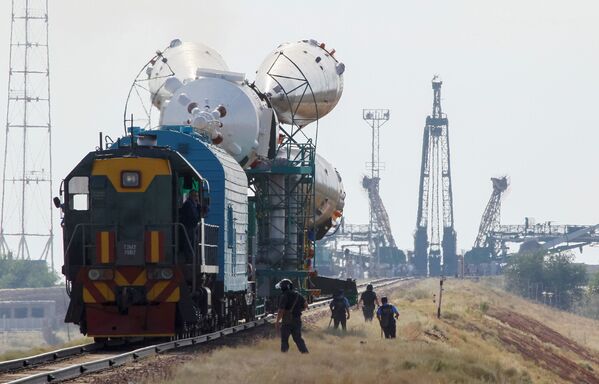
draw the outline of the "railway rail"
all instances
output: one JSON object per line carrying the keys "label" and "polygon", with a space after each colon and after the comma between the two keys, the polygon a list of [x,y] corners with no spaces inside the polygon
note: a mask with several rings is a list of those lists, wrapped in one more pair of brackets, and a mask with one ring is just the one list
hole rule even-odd
{"label": "railway rail", "polygon": [[[257,328],[273,321],[275,316],[271,314],[256,320],[207,334],[147,346],[139,347],[139,343],[113,342],[91,343],[79,346],[61,349],[37,355],[4,362],[0,362],[0,383],[25,383],[29,384],[40,383],[53,383],[76,378],[82,375],[120,366],[162,353],[188,347],[197,346],[234,334]],[[370,282],[376,288],[382,288],[412,279],[410,276],[401,278],[387,278],[374,280]],[[330,303],[332,299],[326,299],[309,304],[309,311],[325,307]],[[357,285],[360,292],[364,290],[367,283],[362,283]]]}

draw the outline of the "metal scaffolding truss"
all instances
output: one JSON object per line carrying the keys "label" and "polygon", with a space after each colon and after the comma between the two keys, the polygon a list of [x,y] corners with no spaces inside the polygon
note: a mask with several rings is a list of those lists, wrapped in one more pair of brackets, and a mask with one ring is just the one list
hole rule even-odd
{"label": "metal scaffolding truss", "polygon": [[499,251],[501,244],[498,242],[494,241],[494,238],[489,236],[491,231],[495,231],[499,228],[500,222],[501,202],[503,194],[507,190],[509,183],[507,176],[499,178],[491,178],[493,189],[491,196],[486,206],[480,223],[477,237],[473,248],[485,248],[492,249],[492,253],[496,255]]}
{"label": "metal scaffolding truss", "polygon": [[48,0],[12,0],[7,109],[6,130],[4,146],[3,182],[0,227],[0,257],[23,259],[37,258],[49,262],[53,269],[53,230],[51,132],[50,105],[50,82],[48,32]]}
{"label": "metal scaffolding truss", "polygon": [[453,204],[450,165],[450,152],[448,120],[441,107],[441,87],[442,83],[436,75],[431,82],[434,93],[432,115],[427,117],[423,135],[423,141],[421,171],[418,205],[417,222],[415,238],[414,263],[417,273],[424,275],[455,274],[457,270],[456,241],[456,233],[454,229]]}
{"label": "metal scaffolding truss", "polygon": [[[303,128],[309,122],[296,118],[296,112],[303,101],[310,100],[313,104],[318,115],[318,107],[311,85],[297,64],[282,52],[280,52],[267,73],[277,84],[287,101],[291,115],[291,123],[285,126],[279,125],[279,133],[277,150],[269,160],[270,165],[264,168],[258,167],[246,171],[253,194],[256,208],[256,223],[258,230],[256,262],[256,272],[261,285],[266,287],[273,286],[272,280],[284,277],[295,278],[300,289],[308,289],[307,278],[312,268],[316,245],[313,227],[316,219],[315,194],[315,169],[316,145],[318,134],[318,116],[315,120],[315,138],[309,137]],[[275,72],[275,63],[279,60],[286,60],[297,69],[298,77],[290,78]],[[290,96],[298,89],[302,89],[302,96],[297,100],[292,101]],[[285,87],[284,80],[291,80],[292,88]],[[267,292],[261,294],[268,296]]]}
{"label": "metal scaffolding truss", "polygon": [[368,229],[369,249],[370,253],[374,256],[374,263],[371,263],[373,273],[380,274],[381,263],[380,252],[381,247],[397,249],[396,243],[392,233],[389,217],[380,194],[380,172],[385,169],[385,164],[380,161],[380,128],[390,119],[390,113],[389,109],[363,109],[362,114],[363,120],[368,124],[372,131],[371,150],[371,160],[365,164],[370,176],[364,176],[362,182],[363,188],[368,192],[369,202],[369,225]]}
{"label": "metal scaffolding truss", "polygon": [[291,270],[304,269],[307,258],[314,249],[314,237],[308,229],[314,220],[314,182],[315,148],[311,141],[302,144],[289,142],[283,150],[289,153],[289,158],[277,158],[268,171],[254,170],[247,170],[250,180],[250,184],[255,197],[258,226],[258,256],[257,263],[261,264],[261,257],[270,263],[274,260],[279,260],[278,264],[272,266],[284,270]]}
{"label": "metal scaffolding truss", "polygon": [[552,253],[558,252],[570,249],[581,248],[590,245],[599,245],[599,225],[559,225],[548,222],[535,224],[531,218],[525,218],[525,225],[498,225],[497,228],[489,232],[489,238],[493,241],[502,245],[501,249],[505,255],[508,249],[505,245],[507,243],[522,243],[535,244],[536,250],[545,251]]}

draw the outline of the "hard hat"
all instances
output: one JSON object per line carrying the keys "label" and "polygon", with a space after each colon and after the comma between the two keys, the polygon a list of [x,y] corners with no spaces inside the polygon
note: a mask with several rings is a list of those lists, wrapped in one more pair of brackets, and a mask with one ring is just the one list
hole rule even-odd
{"label": "hard hat", "polygon": [[281,289],[279,290],[285,291],[293,289],[293,284],[291,281],[291,280],[285,278],[278,282],[275,286],[276,289]]}

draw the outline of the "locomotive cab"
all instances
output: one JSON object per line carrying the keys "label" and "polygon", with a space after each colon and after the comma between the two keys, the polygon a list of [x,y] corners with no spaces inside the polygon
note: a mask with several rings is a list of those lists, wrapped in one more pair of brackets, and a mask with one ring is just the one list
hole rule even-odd
{"label": "locomotive cab", "polygon": [[[140,336],[172,336],[180,332],[185,325],[197,323],[199,314],[209,312],[209,289],[202,287],[210,268],[217,271],[216,261],[210,259],[211,240],[219,230],[197,225],[208,212],[209,194],[207,183],[180,154],[167,148],[151,147],[125,147],[89,153],[65,179],[62,204],[58,204],[63,212],[64,263],[63,273],[66,277],[71,299],[65,321],[79,324],[83,333],[99,338],[108,338]],[[185,203],[192,191],[196,191],[200,197],[192,203]],[[196,220],[183,224],[191,209]]]}

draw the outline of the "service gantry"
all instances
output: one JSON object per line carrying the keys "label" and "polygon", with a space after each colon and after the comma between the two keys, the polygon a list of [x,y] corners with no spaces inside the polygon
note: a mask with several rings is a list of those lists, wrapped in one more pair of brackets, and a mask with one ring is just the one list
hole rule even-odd
{"label": "service gantry", "polygon": [[415,235],[414,258],[413,262],[416,274],[433,276],[444,275],[454,275],[457,271],[456,234],[454,227],[453,205],[450,166],[450,154],[448,120],[441,107],[441,90],[442,82],[438,76],[433,76],[432,87],[434,93],[432,115],[427,116],[423,137],[422,157],[417,220]]}
{"label": "service gantry", "polygon": [[494,238],[489,236],[491,231],[496,231],[500,224],[501,201],[503,194],[507,189],[509,185],[508,177],[504,176],[499,178],[491,178],[493,189],[491,196],[487,204],[480,223],[478,234],[473,247],[475,249],[487,249],[493,255],[497,255],[501,246]]}

